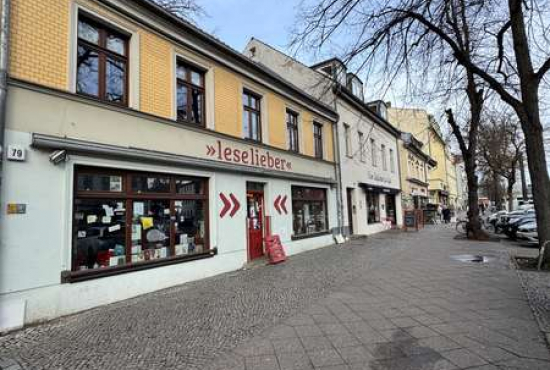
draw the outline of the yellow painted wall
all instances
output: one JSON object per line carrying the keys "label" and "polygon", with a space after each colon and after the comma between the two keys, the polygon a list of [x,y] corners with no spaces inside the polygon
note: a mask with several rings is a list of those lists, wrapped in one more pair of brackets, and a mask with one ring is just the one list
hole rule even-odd
{"label": "yellow painted wall", "polygon": [[53,88],[66,90],[68,85],[68,73],[69,23],[70,9],[69,0],[42,0],[38,1],[22,0],[16,0],[12,2],[10,40],[10,76]]}
{"label": "yellow painted wall", "polygon": [[303,148],[300,149],[302,153],[307,155],[314,156],[313,127],[313,119],[311,115],[307,112],[302,112],[302,123],[301,130],[302,128]]}
{"label": "yellow painted wall", "polygon": [[241,105],[241,80],[234,74],[222,68],[216,68],[215,75],[215,103],[216,131],[226,134],[238,137],[242,137],[242,114],[240,113]]}
{"label": "yellow painted wall", "polygon": [[[12,17],[10,67],[10,75],[15,78],[66,91],[70,89],[69,60],[72,0],[13,0]],[[80,0],[79,4],[138,34],[139,40],[138,50],[131,49],[130,58],[130,65],[136,60],[132,52],[139,52],[139,77],[129,75],[130,84],[135,87],[139,81],[139,109],[146,113],[169,119],[174,115],[174,95],[175,95],[173,50],[175,46],[171,42],[135,23],[110,12],[95,2]],[[223,67],[213,64],[214,114],[216,131],[236,137],[242,137],[242,103],[241,98],[243,82],[249,82],[243,77]],[[285,107],[290,103],[274,92],[266,92],[263,98],[267,100],[268,133],[262,133],[269,138],[269,144],[278,148],[287,149]],[[302,154],[313,156],[312,114],[301,106]],[[326,123],[324,135],[327,160],[334,160],[334,153],[331,124]]]}
{"label": "yellow painted wall", "polygon": [[272,94],[268,94],[267,98],[269,110],[268,114],[269,126],[269,141],[270,145],[283,149],[287,149],[288,148],[286,136],[285,108],[285,104],[283,100],[276,96]]}
{"label": "yellow painted wall", "polygon": [[175,86],[172,82],[173,74],[173,57],[171,44],[159,37],[143,30],[140,34],[140,109],[144,112],[166,118],[173,118],[173,103]]}

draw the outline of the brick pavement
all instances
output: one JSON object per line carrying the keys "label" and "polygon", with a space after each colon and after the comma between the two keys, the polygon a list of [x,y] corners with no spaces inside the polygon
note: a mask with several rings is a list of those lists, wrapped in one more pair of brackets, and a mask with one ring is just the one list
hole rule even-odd
{"label": "brick pavement", "polygon": [[[505,246],[498,243],[475,243],[453,240],[454,231],[438,225],[417,233],[386,233],[339,247],[334,246],[295,256],[285,265],[266,267],[224,275],[90,311],[0,338],[0,361],[16,360],[24,369],[230,369],[236,370],[348,369],[431,369],[550,369],[550,354],[529,307],[515,271],[511,270]],[[480,252],[494,258],[487,264],[471,264],[450,260],[449,255]]]}

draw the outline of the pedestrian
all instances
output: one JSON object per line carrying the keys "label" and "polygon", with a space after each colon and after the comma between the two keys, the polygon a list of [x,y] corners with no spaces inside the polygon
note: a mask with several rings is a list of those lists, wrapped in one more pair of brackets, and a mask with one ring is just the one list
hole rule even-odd
{"label": "pedestrian", "polygon": [[438,204],[437,209],[437,214],[440,221],[442,221],[443,220],[442,215],[442,205],[440,204]]}
{"label": "pedestrian", "polygon": [[449,223],[450,223],[451,217],[451,210],[449,208],[445,208],[443,211],[444,221],[446,224]]}

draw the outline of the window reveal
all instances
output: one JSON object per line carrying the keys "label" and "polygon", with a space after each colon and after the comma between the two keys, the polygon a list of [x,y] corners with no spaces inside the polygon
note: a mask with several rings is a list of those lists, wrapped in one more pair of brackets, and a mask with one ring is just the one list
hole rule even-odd
{"label": "window reveal", "polygon": [[326,232],[328,231],[328,221],[326,195],[326,189],[302,187],[292,186],[293,230],[294,236],[304,236]]}
{"label": "window reveal", "polygon": [[128,59],[128,37],[99,23],[95,22],[84,17],[80,17],[78,25],[76,93],[95,97],[99,99],[123,105],[127,104],[127,97],[128,75],[127,71]]}
{"label": "window reveal", "polygon": [[176,81],[177,121],[191,123],[203,126],[205,125],[205,90],[204,85],[205,73],[197,68],[178,60],[176,72]]}
{"label": "window reveal", "polygon": [[74,228],[72,271],[107,268],[113,266],[128,265],[171,257],[203,252],[208,250],[207,217],[207,183],[206,179],[121,171],[113,171],[90,168],[78,168],[75,175]]}

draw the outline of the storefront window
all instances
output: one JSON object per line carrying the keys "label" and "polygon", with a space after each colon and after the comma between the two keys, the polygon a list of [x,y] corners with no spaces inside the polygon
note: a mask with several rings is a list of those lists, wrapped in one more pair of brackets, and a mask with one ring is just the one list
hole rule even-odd
{"label": "storefront window", "polygon": [[376,223],[380,222],[380,215],[379,194],[377,193],[368,191],[366,194],[367,205],[368,219],[368,224]]}
{"label": "storefront window", "polygon": [[188,178],[177,176],[147,174],[123,171],[117,172],[91,168],[77,168],[76,173],[77,184],[74,205],[74,216],[73,271],[105,268],[139,263],[196,253],[208,251],[207,224],[207,180],[198,178]]}
{"label": "storefront window", "polygon": [[298,187],[292,187],[293,230],[295,236],[305,236],[329,231],[328,230],[327,206],[326,201],[326,190],[318,188]]}

